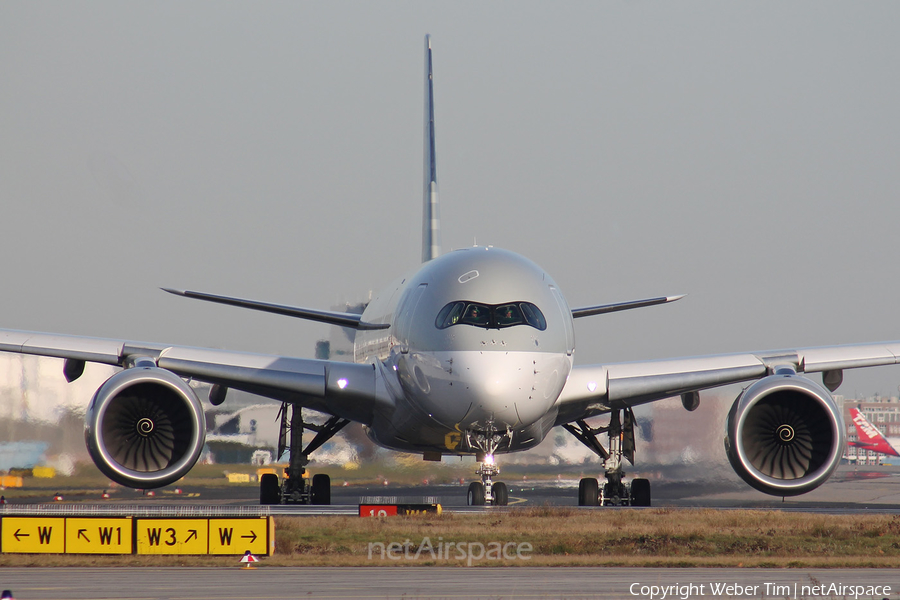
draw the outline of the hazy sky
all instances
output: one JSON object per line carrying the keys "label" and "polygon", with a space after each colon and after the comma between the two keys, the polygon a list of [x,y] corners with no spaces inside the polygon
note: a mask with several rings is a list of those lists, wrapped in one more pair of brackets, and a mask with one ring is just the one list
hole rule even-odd
{"label": "hazy sky", "polygon": [[[329,335],[328,326],[169,296],[159,286],[179,287],[318,308],[364,298],[419,262],[422,183],[423,36],[433,34],[438,168],[445,251],[479,242],[527,254],[556,278],[573,307],[669,294],[690,294],[674,305],[578,320],[576,362],[582,364],[724,352],[900,339],[898,246],[900,137],[900,4],[887,2],[316,2],[5,2],[0,3],[0,327],[312,356],[315,340]],[[841,394],[897,393],[900,366],[847,373]]]}

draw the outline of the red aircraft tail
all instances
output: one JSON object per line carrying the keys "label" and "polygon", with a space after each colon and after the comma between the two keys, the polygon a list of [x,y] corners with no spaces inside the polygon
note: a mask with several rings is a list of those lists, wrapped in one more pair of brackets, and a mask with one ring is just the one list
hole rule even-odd
{"label": "red aircraft tail", "polygon": [[858,433],[859,442],[849,442],[849,445],[892,456],[900,456],[900,455],[891,445],[876,427],[870,423],[858,409],[852,408],[849,413]]}

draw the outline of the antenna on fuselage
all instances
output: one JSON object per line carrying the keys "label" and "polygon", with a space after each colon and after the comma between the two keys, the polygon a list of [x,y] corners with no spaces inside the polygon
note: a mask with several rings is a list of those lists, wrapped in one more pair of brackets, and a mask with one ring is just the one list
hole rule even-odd
{"label": "antenna on fuselage", "polygon": [[424,140],[424,194],[422,256],[423,263],[435,258],[441,254],[440,218],[438,196],[435,149],[434,109],[432,58],[431,39],[430,35],[425,35],[425,99],[424,122],[425,135]]}

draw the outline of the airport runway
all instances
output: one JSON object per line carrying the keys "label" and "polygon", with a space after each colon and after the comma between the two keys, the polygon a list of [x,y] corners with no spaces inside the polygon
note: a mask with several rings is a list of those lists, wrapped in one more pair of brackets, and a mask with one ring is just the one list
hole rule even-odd
{"label": "airport runway", "polygon": [[[810,493],[784,499],[770,496],[754,490],[742,482],[724,480],[699,482],[667,480],[652,482],[653,507],[743,508],[789,510],[826,510],[900,512],[900,470],[880,467],[860,470],[853,467],[843,467],[827,483]],[[333,503],[357,504],[361,498],[394,497],[415,500],[435,500],[447,508],[465,508],[467,483],[463,485],[401,487],[381,486],[353,486],[333,488]],[[578,479],[552,481],[508,481],[511,506],[523,507],[548,505],[577,506]]]}
{"label": "airport runway", "polygon": [[[857,467],[842,466],[826,484],[808,494],[783,499],[765,495],[732,478],[712,477],[702,482],[689,476],[679,477],[677,471],[670,467],[664,479],[652,482],[653,507],[782,510],[900,513],[900,467]],[[111,500],[101,500],[97,494],[87,495],[61,490],[65,500],[60,503],[52,502],[52,492],[45,497],[10,498],[5,510],[12,511],[20,504],[76,505],[80,504],[107,505],[244,507],[259,505],[259,492],[255,485],[231,485],[224,482],[219,486],[196,486],[184,485],[183,494],[173,494],[174,486],[157,491],[155,496],[144,495],[139,491],[120,488],[113,490]],[[339,480],[332,480],[332,509],[353,512],[362,502],[404,503],[434,502],[451,511],[491,510],[492,507],[466,507],[467,480],[463,484],[379,485],[344,484]],[[578,478],[565,479],[505,481],[509,487],[510,507],[550,506],[577,506]],[[314,513],[313,507],[294,507],[300,515]]]}
{"label": "airport runway", "polygon": [[660,600],[665,587],[669,589],[666,598],[851,598],[862,588],[857,598],[900,598],[900,574],[897,570],[881,569],[852,570],[848,569],[700,569],[566,568],[422,568],[408,567],[364,568],[264,568],[245,570],[236,567],[232,569],[186,568],[5,568],[0,573],[0,586],[13,592],[17,600],[155,599],[170,600],[266,600],[308,598],[388,598],[461,599],[490,598],[518,599],[551,598],[651,599]]}
{"label": "airport runway", "polygon": [[[705,481],[681,480],[676,476],[652,483],[653,507],[744,508],[788,510],[862,512],[900,512],[900,468],[879,467],[859,468],[846,466],[840,468],[828,483],[808,494],[784,499],[768,496],[752,489],[742,483],[724,479]],[[255,485],[223,485],[212,487],[184,487],[184,494],[174,495],[170,486],[150,498],[137,491],[120,488],[113,491],[112,499],[104,502],[97,497],[72,495],[63,490],[65,503],[165,505],[253,506],[258,504],[258,491]],[[479,509],[466,507],[466,484],[401,486],[393,485],[344,485],[334,480],[332,490],[332,505],[354,509],[360,502],[378,500],[402,502],[437,502],[447,509],[465,511]],[[577,504],[577,478],[568,479],[533,481],[506,481],[510,489],[510,507],[522,507],[550,505],[573,506]],[[52,493],[46,498],[10,499],[9,509],[20,503],[30,504],[51,502]]]}

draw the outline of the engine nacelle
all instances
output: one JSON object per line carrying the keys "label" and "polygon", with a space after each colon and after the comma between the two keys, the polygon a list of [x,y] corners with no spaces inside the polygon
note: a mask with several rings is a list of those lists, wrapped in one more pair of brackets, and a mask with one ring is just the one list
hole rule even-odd
{"label": "engine nacelle", "polygon": [[88,451],[96,466],[114,482],[133,488],[158,488],[177,481],[191,469],[197,460],[205,442],[205,417],[200,403],[195,393],[180,377],[169,371],[155,367],[136,367],[116,373],[99,388],[92,399],[87,414],[85,436]]}
{"label": "engine nacelle", "polygon": [[811,380],[792,372],[787,374],[775,374],[759,380],[742,392],[735,401],[728,415],[725,443],[727,456],[736,473],[750,485],[760,491],[777,496],[792,496],[809,492],[824,483],[838,466],[843,451],[845,428],[841,414],[829,392]]}

